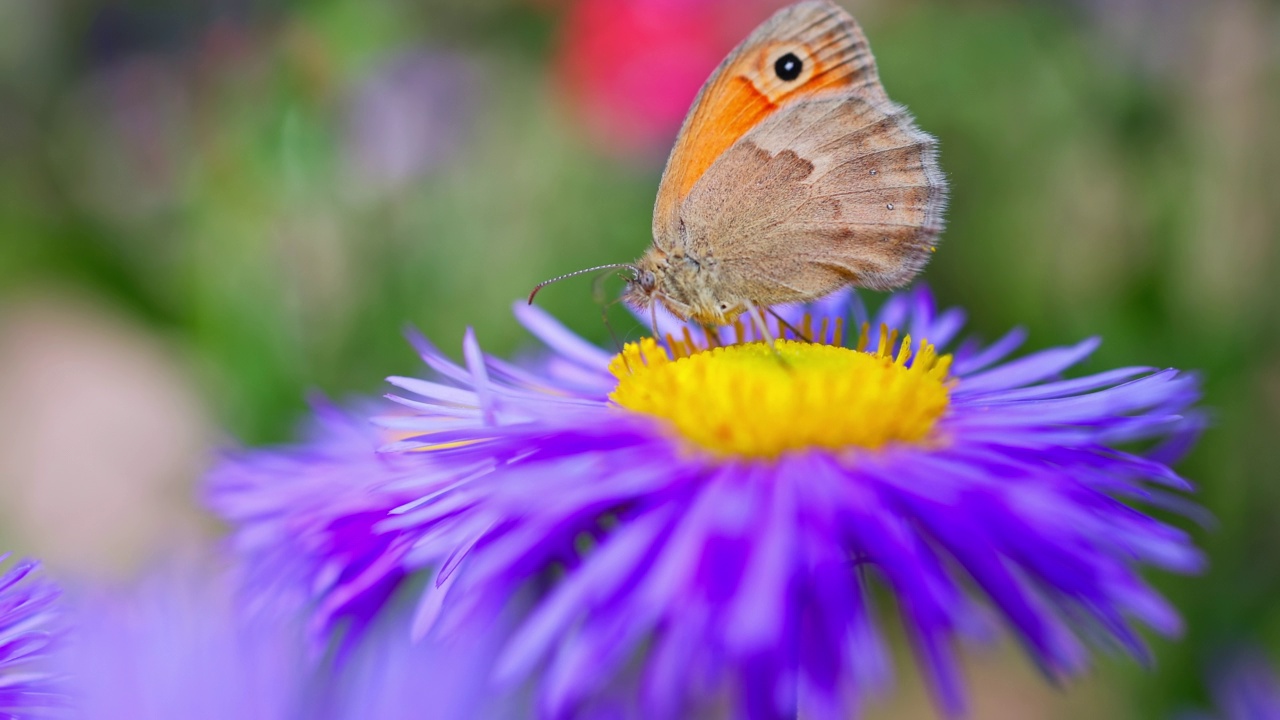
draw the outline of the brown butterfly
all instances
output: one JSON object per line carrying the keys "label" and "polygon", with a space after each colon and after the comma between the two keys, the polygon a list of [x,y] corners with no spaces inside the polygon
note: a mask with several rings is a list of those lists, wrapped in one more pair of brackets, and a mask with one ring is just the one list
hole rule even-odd
{"label": "brown butterfly", "polygon": [[811,301],[847,285],[886,291],[909,282],[926,264],[941,232],[948,186],[937,162],[936,140],[917,128],[907,109],[887,99],[863,30],[846,11],[826,0],[812,0],[787,7],[762,24],[722,62],[701,90],[679,134],[663,175],[654,209],[652,246],[634,265],[610,265],[632,271],[623,299],[639,309],[651,308],[655,300],[679,318],[707,325],[727,324],[745,310],[763,324],[759,309],[778,304]]}

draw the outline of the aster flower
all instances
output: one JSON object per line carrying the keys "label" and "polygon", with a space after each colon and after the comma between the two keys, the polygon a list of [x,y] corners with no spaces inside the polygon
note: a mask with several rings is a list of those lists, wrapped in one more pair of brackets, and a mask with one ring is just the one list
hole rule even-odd
{"label": "aster flower", "polygon": [[517,694],[493,692],[488,673],[507,629],[505,622],[457,629],[449,637],[415,641],[404,631],[405,619],[401,612],[383,612],[378,622],[355,643],[349,657],[336,665],[332,681],[313,710],[300,716],[309,720],[512,720],[532,717]]}
{"label": "aster flower", "polygon": [[[847,294],[788,315],[774,352],[741,323],[712,335],[672,324],[662,345],[649,338],[611,357],[534,308],[517,307],[518,317],[551,351],[541,362],[521,366],[484,355],[468,333],[461,367],[421,340],[420,350],[436,379],[392,378],[403,412],[384,424],[404,437],[383,447],[382,457],[411,458],[417,466],[373,484],[353,477],[388,514],[367,528],[400,549],[396,571],[431,571],[413,628],[418,634],[483,615],[526,590],[536,599],[494,666],[497,680],[536,686],[540,713],[549,717],[593,715],[610,707],[637,707],[644,718],[730,711],[756,717],[842,717],[888,682],[890,662],[873,605],[887,587],[944,710],[959,713],[964,701],[953,648],[958,637],[988,638],[997,622],[1010,628],[1051,678],[1078,672],[1087,663],[1086,638],[1147,656],[1136,626],[1177,634],[1179,617],[1137,574],[1144,564],[1189,573],[1202,563],[1186,534],[1134,508],[1134,501],[1176,506],[1188,485],[1167,466],[1197,429],[1195,379],[1178,371],[1127,368],[1066,380],[1060,374],[1089,356],[1097,340],[1006,360],[1024,339],[1017,331],[986,347],[969,341],[946,353],[964,323],[959,310],[936,313],[929,293],[896,294],[872,319]],[[272,497],[281,478],[260,477],[255,491],[238,482],[239,499]],[[212,487],[215,499],[223,492],[243,466]]]}
{"label": "aster flower", "polygon": [[301,634],[278,616],[243,614],[223,573],[204,563],[184,562],[152,574],[136,585],[120,588],[84,587],[68,593],[69,634],[55,661],[67,684],[71,717],[98,720],[156,720],[176,718],[250,718],[287,720],[303,702],[306,675]]}
{"label": "aster flower", "polygon": [[232,453],[210,472],[208,504],[234,526],[231,546],[240,558],[241,585],[252,595],[247,599],[253,606],[292,610],[320,597],[312,616],[312,635],[323,641],[342,628],[354,638],[379,612],[405,577],[403,558],[409,544],[406,538],[374,531],[374,526],[386,518],[388,508],[418,497],[415,493],[397,493],[388,487],[399,477],[420,467],[427,458],[419,454],[381,454],[376,451],[392,437],[370,423],[317,398],[313,419],[304,431],[305,441],[286,449]]}
{"label": "aster flower", "polygon": [[491,662],[494,642],[486,632],[462,634],[449,644],[411,643],[399,625],[393,635],[385,627],[397,618],[386,611],[383,623],[364,633],[342,662],[314,656],[295,615],[243,604],[233,578],[217,563],[186,560],[152,573],[139,583],[121,588],[85,587],[68,603],[72,626],[67,641],[53,657],[69,694],[65,717],[99,720],[188,720],[242,718],[259,720],[440,720],[511,717],[495,698],[480,694],[478,664]]}
{"label": "aster flower", "polygon": [[1265,658],[1253,650],[1249,650],[1226,662],[1212,677],[1212,693],[1218,712],[1214,714],[1186,713],[1178,716],[1178,720],[1280,720],[1280,681]]}
{"label": "aster flower", "polygon": [[[39,565],[31,561],[22,561],[7,571],[0,579],[0,717],[26,717],[59,704],[61,699],[56,676],[49,672],[45,664],[57,632],[55,603],[61,593],[54,585],[33,575]],[[0,554],[0,563],[9,557]]]}

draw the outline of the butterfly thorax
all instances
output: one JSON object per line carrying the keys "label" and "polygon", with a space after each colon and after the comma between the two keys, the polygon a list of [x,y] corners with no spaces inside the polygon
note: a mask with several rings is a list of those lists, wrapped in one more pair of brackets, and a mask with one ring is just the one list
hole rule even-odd
{"label": "butterfly thorax", "polygon": [[744,298],[727,297],[722,287],[719,263],[712,257],[698,257],[687,252],[669,254],[655,247],[650,249],[636,263],[637,274],[635,279],[629,282],[624,297],[629,304],[641,310],[647,310],[655,300],[680,319],[691,320],[703,325],[727,325],[744,310],[747,304]]}

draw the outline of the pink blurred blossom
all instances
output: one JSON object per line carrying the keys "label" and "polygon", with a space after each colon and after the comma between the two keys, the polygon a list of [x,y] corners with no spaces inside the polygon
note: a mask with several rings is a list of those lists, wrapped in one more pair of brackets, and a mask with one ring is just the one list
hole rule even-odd
{"label": "pink blurred blossom", "polygon": [[569,7],[556,60],[558,81],[594,142],[611,154],[657,158],[664,157],[698,89],[726,54],[774,9],[784,4],[781,0],[578,0]]}

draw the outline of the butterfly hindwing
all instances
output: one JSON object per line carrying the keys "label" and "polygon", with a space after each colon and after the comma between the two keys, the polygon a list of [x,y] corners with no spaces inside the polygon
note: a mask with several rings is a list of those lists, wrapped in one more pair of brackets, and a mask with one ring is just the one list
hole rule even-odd
{"label": "butterfly hindwing", "polygon": [[918,129],[906,109],[887,100],[869,100],[858,94],[844,93],[789,104],[744,135],[700,178],[679,210],[686,244],[693,255],[716,258],[721,287],[716,290],[728,296],[746,296],[766,305],[813,298],[850,283],[874,289],[888,289],[905,283],[925,265],[941,231],[947,188],[936,161],[936,141]]}

